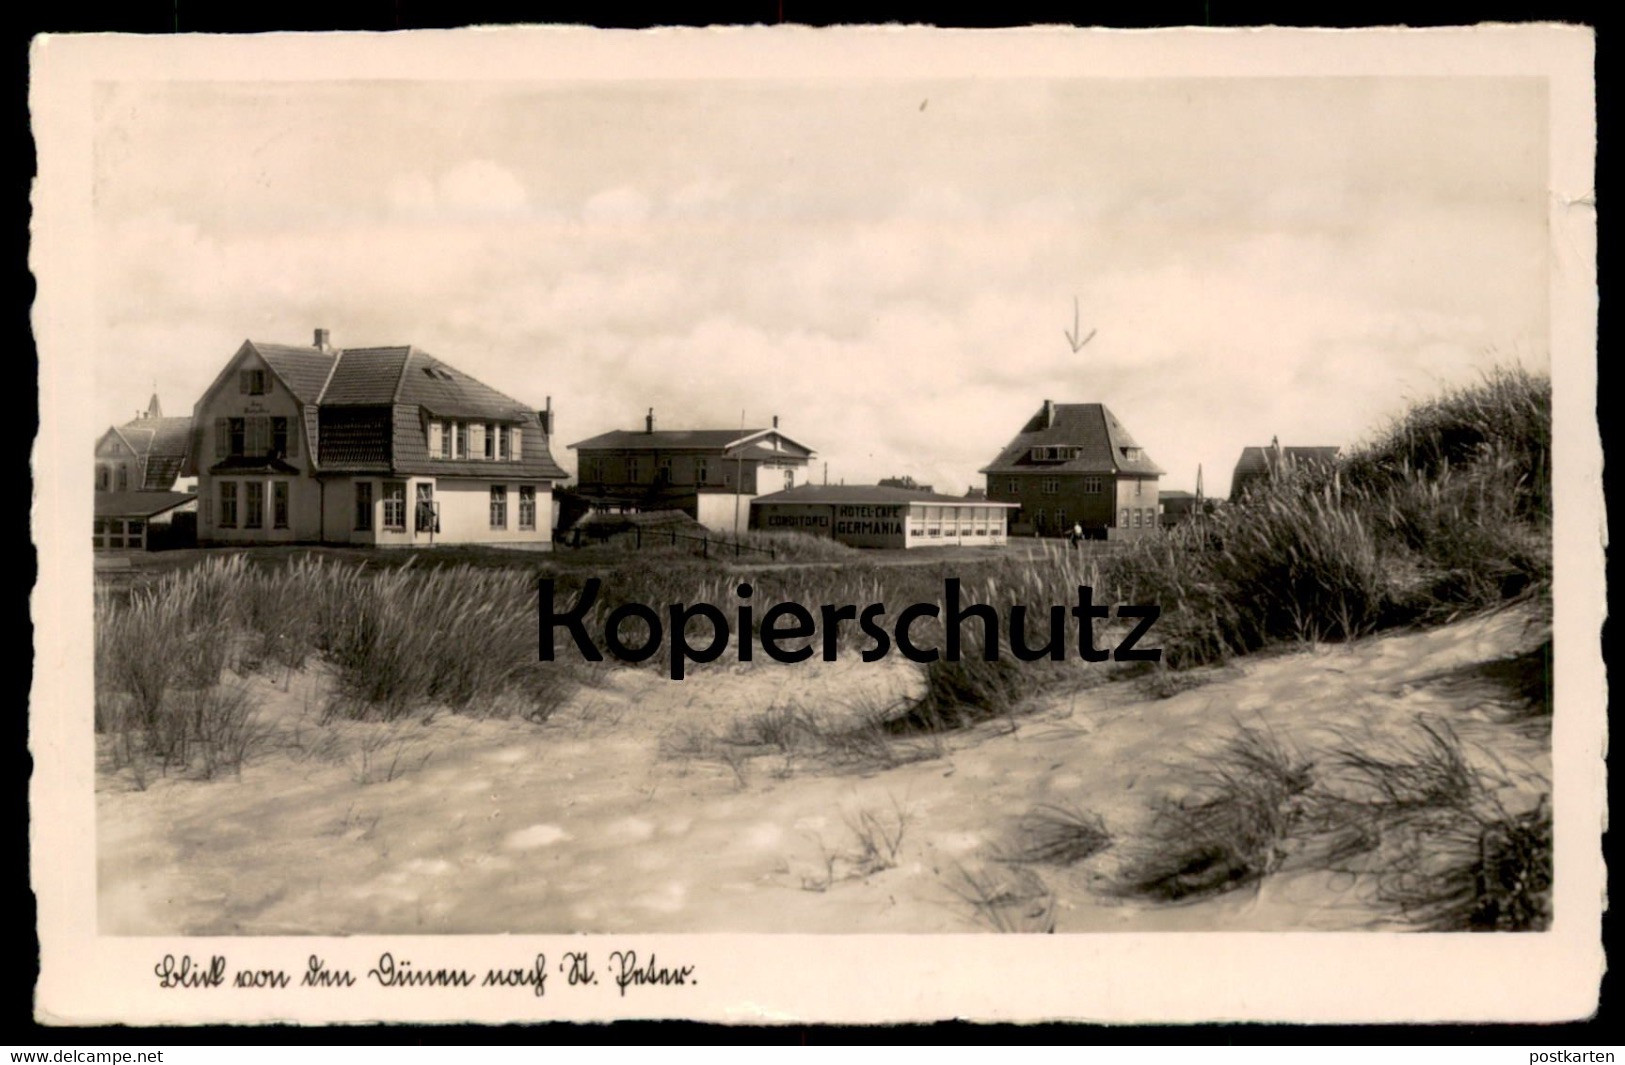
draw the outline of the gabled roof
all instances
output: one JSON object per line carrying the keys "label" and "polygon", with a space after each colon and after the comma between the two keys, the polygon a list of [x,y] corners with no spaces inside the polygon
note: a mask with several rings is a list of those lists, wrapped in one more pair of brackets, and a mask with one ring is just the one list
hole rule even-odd
{"label": "gabled roof", "polygon": [[1018,504],[987,501],[958,496],[881,485],[803,485],[756,497],[751,504],[884,504],[935,503],[1015,508]]}
{"label": "gabled roof", "polygon": [[739,460],[757,462],[791,461],[804,464],[810,456],[792,452],[780,451],[752,444],[728,449],[724,457],[728,461]]}
{"label": "gabled roof", "polygon": [[1334,463],[1337,459],[1341,449],[1335,446],[1284,447],[1272,444],[1268,446],[1246,447],[1238,460],[1232,479],[1233,483],[1268,474],[1273,469],[1304,467]]}
{"label": "gabled roof", "polygon": [[762,438],[775,435],[780,441],[806,452],[805,456],[775,452],[773,457],[784,458],[809,457],[815,453],[812,449],[790,438],[775,428],[753,428],[749,429],[705,429],[644,431],[632,430],[616,430],[568,445],[570,449],[585,450],[702,451],[727,452],[734,448],[756,444]]}
{"label": "gabled roof", "polygon": [[668,450],[724,450],[766,430],[758,429],[698,429],[694,430],[657,430],[652,432],[632,430],[615,430],[569,445],[569,449]]}
{"label": "gabled roof", "polygon": [[[1026,424],[1018,434],[981,473],[988,474],[1027,472],[1161,475],[1165,472],[1148,457],[1122,423],[1104,404],[1098,403],[1044,405]],[[1081,449],[1078,457],[1062,461],[1034,461],[1031,457],[1032,448],[1040,446],[1067,446]]]}
{"label": "gabled roof", "polygon": [[98,457],[112,457],[108,454],[104,454],[104,451],[120,454],[127,454],[131,456],[138,456],[137,450],[127,438],[122,434],[118,426],[110,426],[98,440],[96,447]]}

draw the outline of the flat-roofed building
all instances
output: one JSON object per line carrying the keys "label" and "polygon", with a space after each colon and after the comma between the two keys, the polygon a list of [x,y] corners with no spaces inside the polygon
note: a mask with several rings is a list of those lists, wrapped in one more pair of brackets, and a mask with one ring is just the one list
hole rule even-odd
{"label": "flat-roofed building", "polygon": [[1007,515],[1016,508],[1013,504],[879,485],[806,485],[758,497],[751,505],[751,528],[765,532],[790,531],[828,537],[855,547],[894,548],[965,545],[993,546],[1008,543]]}

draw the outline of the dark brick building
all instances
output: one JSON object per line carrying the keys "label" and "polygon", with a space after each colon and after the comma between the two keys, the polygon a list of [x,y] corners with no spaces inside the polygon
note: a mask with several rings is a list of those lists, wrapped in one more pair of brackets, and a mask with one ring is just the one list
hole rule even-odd
{"label": "dark brick building", "polygon": [[1058,404],[1048,400],[983,472],[987,477],[987,499],[1018,504],[1011,526],[1011,535],[1064,535],[1076,522],[1089,537],[1117,539],[1142,535],[1158,527],[1158,480],[1164,472],[1153,462],[1120,421],[1103,403]]}

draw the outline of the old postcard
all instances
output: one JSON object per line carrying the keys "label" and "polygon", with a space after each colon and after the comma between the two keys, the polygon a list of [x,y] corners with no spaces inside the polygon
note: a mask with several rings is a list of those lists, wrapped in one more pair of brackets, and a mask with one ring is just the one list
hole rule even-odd
{"label": "old postcard", "polygon": [[1426,31],[959,31],[890,27],[606,31],[556,27],[244,37],[40,37],[32,47],[31,116],[40,155],[32,234],[41,409],[32,528],[38,552],[32,863],[43,955],[36,1015],[54,1024],[687,1018],[745,1023],[1009,1020],[1563,1021],[1594,1012],[1603,964],[1604,687],[1601,456],[1597,423],[1593,47],[1589,29],[1533,24]]}

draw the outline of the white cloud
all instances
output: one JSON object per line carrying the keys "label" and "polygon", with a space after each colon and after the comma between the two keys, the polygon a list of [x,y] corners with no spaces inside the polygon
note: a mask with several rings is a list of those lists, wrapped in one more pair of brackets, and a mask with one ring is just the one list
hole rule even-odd
{"label": "white cloud", "polygon": [[467,215],[508,215],[522,211],[528,201],[524,186],[513,173],[489,160],[472,160],[451,170],[439,180],[439,195],[442,203],[454,211]]}
{"label": "white cloud", "polygon": [[583,206],[582,215],[586,222],[596,226],[623,226],[636,225],[646,220],[650,214],[651,204],[647,196],[633,188],[623,187],[608,190],[592,196]]}
{"label": "white cloud", "polygon": [[390,179],[385,196],[390,208],[399,217],[421,221],[440,219],[472,220],[513,217],[524,214],[529,198],[523,184],[513,172],[490,160],[474,159],[434,176],[417,171],[399,174]]}

